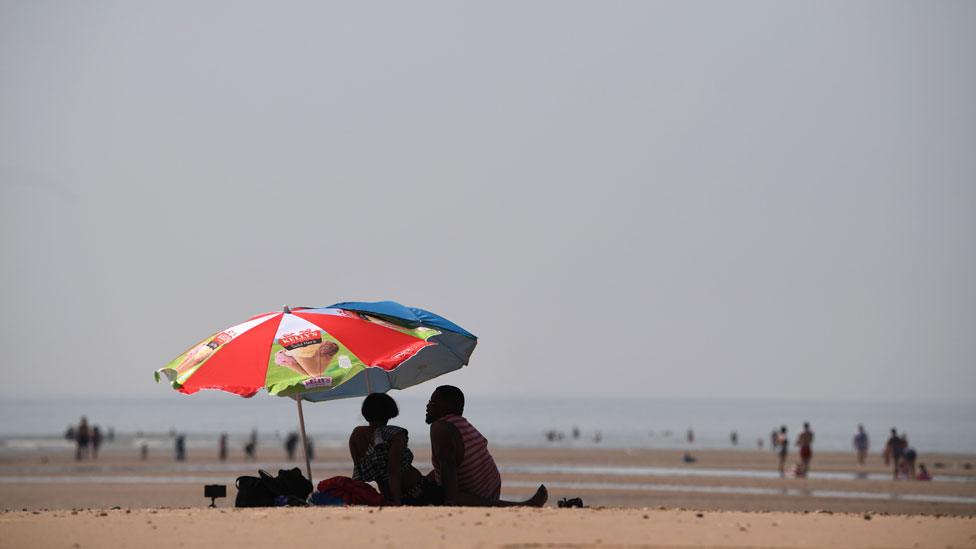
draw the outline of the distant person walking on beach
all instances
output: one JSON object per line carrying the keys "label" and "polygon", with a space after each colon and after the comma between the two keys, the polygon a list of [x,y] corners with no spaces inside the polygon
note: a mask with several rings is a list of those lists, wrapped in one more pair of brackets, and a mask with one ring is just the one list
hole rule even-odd
{"label": "distant person walking on beach", "polygon": [[917,454],[916,450],[909,445],[906,433],[902,433],[901,437],[903,448],[901,463],[901,468],[903,476],[910,480],[914,480],[916,477],[916,466]]}
{"label": "distant person walking on beach", "polygon": [[812,457],[812,445],[814,438],[814,434],[810,428],[809,422],[805,422],[803,425],[803,430],[797,438],[796,444],[800,449],[800,454],[803,476],[805,476],[809,472],[809,468]]}
{"label": "distant person walking on beach", "polygon": [[776,435],[774,442],[773,447],[778,450],[779,460],[779,472],[781,477],[785,477],[785,465],[788,453],[789,441],[787,434],[787,428],[785,425],[781,426],[780,430]]}
{"label": "distant person walking on beach", "polygon": [[257,434],[257,430],[253,428],[249,441],[244,445],[245,460],[256,460]]}
{"label": "distant person walking on beach", "polygon": [[99,426],[95,425],[92,430],[91,439],[91,450],[92,460],[97,459],[99,450],[102,442],[102,435]]}
{"label": "distant person walking on beach", "polygon": [[864,429],[863,424],[858,424],[858,430],[853,439],[853,446],[856,450],[858,463],[861,465],[865,465],[866,458],[869,448],[869,441],[868,436]]}
{"label": "distant person walking on beach", "polygon": [[500,501],[501,478],[496,464],[488,449],[488,440],[463,416],[464,396],[460,388],[445,385],[435,389],[428,403],[425,420],[430,426],[433,471],[426,478],[426,486],[435,485],[436,489],[427,490],[435,497],[440,496],[444,505],[489,506],[528,506],[541,507],[547,501],[548,493],[544,485],[540,485],[533,497],[521,502]]}
{"label": "distant person walking on beach", "polygon": [[294,460],[295,451],[299,440],[299,436],[296,432],[292,431],[287,436],[284,443],[284,447],[287,455],[287,459],[290,461]]}
{"label": "distant person walking on beach", "polygon": [[893,426],[888,440],[883,451],[883,457],[885,465],[893,464],[893,479],[897,480],[898,478],[902,455],[905,447],[904,441],[899,437],[895,428]]}
{"label": "distant person walking on beach", "polygon": [[185,439],[185,435],[180,434],[176,436],[174,444],[175,448],[175,459],[178,461],[184,461],[186,458]]}
{"label": "distant person walking on beach", "polygon": [[83,415],[80,419],[78,428],[75,430],[76,450],[76,460],[81,460],[88,456],[90,440],[90,433],[87,418]]}
{"label": "distant person walking on beach", "polygon": [[218,449],[218,456],[221,461],[226,461],[228,454],[228,437],[227,433],[221,433],[219,438]]}

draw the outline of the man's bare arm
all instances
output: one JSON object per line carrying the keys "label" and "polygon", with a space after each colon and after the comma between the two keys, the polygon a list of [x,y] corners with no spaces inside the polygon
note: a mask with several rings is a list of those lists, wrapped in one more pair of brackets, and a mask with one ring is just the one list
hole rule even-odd
{"label": "man's bare arm", "polygon": [[431,424],[430,432],[432,452],[436,457],[440,467],[441,483],[444,490],[444,505],[455,505],[459,492],[457,472],[458,468],[456,440],[460,436],[455,427],[446,421],[439,420]]}

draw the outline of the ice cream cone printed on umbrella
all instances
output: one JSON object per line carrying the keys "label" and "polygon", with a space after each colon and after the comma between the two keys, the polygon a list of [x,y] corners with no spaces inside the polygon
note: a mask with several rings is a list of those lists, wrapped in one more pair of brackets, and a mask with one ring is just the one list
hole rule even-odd
{"label": "ice cream cone printed on umbrella", "polygon": [[270,350],[271,358],[268,365],[265,386],[270,393],[283,396],[321,392],[337,388],[358,375],[363,375],[366,368],[376,368],[384,371],[391,370],[433,343],[337,310],[318,310],[310,309],[286,316],[281,320]]}
{"label": "ice cream cone printed on umbrella", "polygon": [[[451,347],[439,343],[438,338],[447,335],[444,330],[364,313],[332,307],[319,309],[297,308],[259,315],[205,339],[156,372],[157,381],[165,376],[176,390],[191,394],[202,389],[218,389],[250,397],[262,388],[278,396],[300,396],[308,400],[324,400],[354,396],[409,386],[467,364],[467,356],[459,357]],[[470,335],[472,351],[477,339]]]}

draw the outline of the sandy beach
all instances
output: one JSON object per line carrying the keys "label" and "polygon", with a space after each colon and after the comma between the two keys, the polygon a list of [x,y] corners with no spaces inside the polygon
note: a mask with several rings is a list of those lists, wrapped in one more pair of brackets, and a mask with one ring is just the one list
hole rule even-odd
{"label": "sandy beach", "polygon": [[[976,461],[974,455],[926,455],[925,460],[941,467],[934,469],[935,482],[891,481],[889,471],[875,455],[864,468],[857,465],[849,453],[817,453],[810,478],[778,478],[776,457],[770,452],[740,450],[695,452],[697,463],[684,464],[681,451],[634,449],[507,448],[492,449],[503,475],[503,497],[513,499],[528,497],[541,482],[549,487],[551,507],[561,498],[580,497],[589,506],[745,511],[888,513],[971,516],[976,514],[976,472],[964,465]],[[235,477],[255,473],[260,467],[271,472],[305,464],[287,461],[281,451],[265,451],[255,462],[236,459],[221,462],[213,454],[191,453],[186,462],[175,462],[169,454],[157,453],[142,462],[131,450],[115,449],[103,453],[97,461],[76,462],[70,453],[0,453],[0,508],[7,510],[43,510],[101,508],[203,507],[210,502],[202,497],[202,484],[213,483],[228,485],[228,498],[217,502],[221,508],[233,507]],[[315,480],[350,474],[349,457],[342,448],[319,449],[312,467]],[[415,462],[422,471],[429,470],[429,448],[417,448]]]}
{"label": "sandy beach", "polygon": [[293,546],[325,545],[347,547],[500,547],[504,548],[571,547],[798,547],[957,548],[976,547],[976,518],[891,516],[868,514],[712,512],[627,508],[581,509],[367,508],[321,508],[108,510],[9,512],[0,513],[0,548],[168,547],[205,548],[218,546],[265,547],[271,542]]}
{"label": "sandy beach", "polygon": [[[234,509],[234,478],[263,468],[272,472],[301,464],[287,461],[281,452],[264,451],[257,461],[219,460],[209,453],[195,452],[183,463],[159,452],[143,462],[130,450],[116,448],[103,453],[97,461],[76,462],[70,453],[0,453],[0,548],[65,547],[212,547],[231,539],[236,547],[264,547],[271,538],[289,544],[331,541],[345,547],[755,547],[976,547],[976,474],[965,465],[976,460],[968,455],[926,455],[928,461],[941,464],[934,482],[890,481],[890,472],[877,458],[860,468],[849,454],[818,453],[811,478],[779,478],[773,453],[753,451],[698,451],[695,464],[683,464],[681,451],[629,449],[501,448],[492,449],[503,475],[503,498],[526,498],[541,481],[550,489],[550,501],[544,509],[404,508],[339,507]],[[349,473],[348,455],[341,448],[319,450],[312,468],[315,480]],[[229,495],[210,510],[201,485],[208,483],[227,484]],[[568,497],[582,497],[586,509],[557,509],[557,500]],[[429,450],[418,447],[415,461],[423,470],[429,461]]]}
{"label": "sandy beach", "polygon": [[[543,549],[588,547],[976,549],[976,30],[976,0],[833,0],[448,2],[0,0],[0,229],[3,377],[0,393],[0,549],[358,547]],[[392,505],[447,502],[485,507]],[[326,505],[349,500],[391,505]]]}

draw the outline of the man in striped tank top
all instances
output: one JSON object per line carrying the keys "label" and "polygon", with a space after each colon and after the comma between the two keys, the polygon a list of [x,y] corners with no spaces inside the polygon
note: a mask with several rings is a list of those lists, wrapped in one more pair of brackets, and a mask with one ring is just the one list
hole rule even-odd
{"label": "man in striped tank top", "polygon": [[486,438],[463,417],[464,396],[459,388],[447,385],[436,388],[427,405],[426,421],[430,426],[433,471],[428,477],[443,493],[443,505],[485,506],[541,506],[546,502],[548,495],[545,485],[541,485],[533,497],[525,501],[513,502],[500,499],[501,481],[499,471],[489,451]]}

